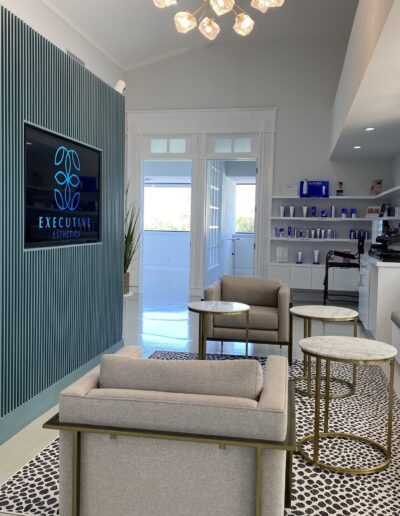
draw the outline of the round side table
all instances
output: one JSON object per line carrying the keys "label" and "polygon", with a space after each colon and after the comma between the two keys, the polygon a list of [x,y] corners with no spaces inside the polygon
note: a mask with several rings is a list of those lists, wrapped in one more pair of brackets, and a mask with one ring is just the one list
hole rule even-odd
{"label": "round side table", "polygon": [[206,357],[206,346],[207,342],[206,327],[206,319],[207,315],[246,315],[246,358],[248,355],[248,345],[249,323],[249,313],[250,307],[246,304],[233,302],[217,301],[199,301],[197,302],[193,302],[188,305],[188,310],[199,314],[199,359],[203,361]]}
{"label": "round side table", "polygon": [[[314,425],[314,433],[301,438],[298,444],[299,453],[305,461],[327,470],[338,473],[365,475],[381,471],[387,468],[391,462],[392,432],[394,385],[394,359],[397,353],[397,349],[388,344],[372,340],[339,336],[323,336],[307,338],[300,341],[300,346],[304,354],[311,358],[316,358],[315,420]],[[329,415],[330,365],[331,361],[357,365],[365,364],[372,365],[380,365],[385,362],[390,362],[390,372],[388,400],[387,444],[384,446],[369,438],[346,432],[329,432]],[[366,443],[379,451],[383,456],[383,461],[373,466],[364,468],[355,468],[338,466],[319,461],[320,441],[326,438],[339,438]],[[320,432],[320,405],[322,376],[321,375],[321,360],[326,361],[325,399],[323,432]],[[306,452],[304,445],[309,442],[313,443],[313,456]]]}
{"label": "round side table", "polygon": [[[326,323],[332,323],[353,322],[353,335],[357,338],[358,312],[354,310],[342,307],[319,305],[304,305],[290,308],[291,323],[292,325],[294,316],[304,319],[304,339],[312,336],[312,321],[317,320]],[[311,361],[306,354],[304,354],[303,363],[303,375],[294,379],[296,380],[307,380],[307,389],[302,389],[296,386],[296,392],[312,397],[314,396],[311,387],[312,378],[311,369]],[[343,379],[332,377],[333,380],[346,386],[348,390],[338,393],[330,393],[330,398],[344,398],[354,394],[356,387],[356,365],[353,365],[352,383]]]}

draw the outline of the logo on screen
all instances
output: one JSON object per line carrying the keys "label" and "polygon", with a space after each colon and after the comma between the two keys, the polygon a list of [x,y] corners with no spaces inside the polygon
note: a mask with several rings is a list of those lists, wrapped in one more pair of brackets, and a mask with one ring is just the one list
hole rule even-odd
{"label": "logo on screen", "polygon": [[81,193],[76,191],[80,184],[80,179],[77,174],[80,170],[80,162],[78,154],[75,150],[60,146],[55,153],[54,163],[58,169],[54,176],[56,182],[61,188],[55,188],[54,193],[54,199],[58,208],[63,211],[68,210],[72,212],[78,208]]}

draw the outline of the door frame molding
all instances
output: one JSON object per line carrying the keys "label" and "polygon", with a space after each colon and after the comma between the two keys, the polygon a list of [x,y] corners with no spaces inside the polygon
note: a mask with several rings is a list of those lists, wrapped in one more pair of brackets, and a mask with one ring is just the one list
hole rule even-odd
{"label": "door frame molding", "polygon": [[[130,185],[129,201],[134,203],[141,211],[141,228],[143,228],[143,215],[142,211],[144,182],[142,162],[146,159],[158,159],[162,160],[187,159],[192,161],[191,251],[190,262],[190,295],[196,297],[203,295],[204,256],[204,239],[206,235],[206,175],[208,159],[256,159],[258,169],[256,183],[255,246],[254,269],[255,275],[263,276],[267,273],[270,242],[269,238],[271,210],[271,198],[273,175],[277,108],[252,109],[210,109],[188,110],[146,110],[127,112],[126,155],[126,180]],[[234,153],[216,154],[210,150],[209,140],[217,136],[237,136],[247,135],[252,137],[255,144],[251,153],[241,154]],[[149,142],[152,137],[178,137],[188,139],[188,150],[186,154],[149,154]],[[133,291],[140,292],[141,287],[141,247],[137,258],[130,267]]]}

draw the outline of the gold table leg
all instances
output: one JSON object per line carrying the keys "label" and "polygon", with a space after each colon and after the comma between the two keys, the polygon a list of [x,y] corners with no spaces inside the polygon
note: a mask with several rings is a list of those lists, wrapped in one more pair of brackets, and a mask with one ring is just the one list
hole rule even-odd
{"label": "gold table leg", "polygon": [[262,487],[262,453],[263,451],[261,447],[257,447],[256,450],[257,457],[256,458],[256,510],[255,512],[256,516],[261,516],[261,509]]}
{"label": "gold table leg", "polygon": [[201,313],[199,315],[199,358],[200,360],[204,360],[206,355],[206,340],[205,330],[206,326],[205,321],[205,314]]}
{"label": "gold table leg", "polygon": [[[391,463],[392,458],[391,453],[392,446],[393,424],[394,384],[394,359],[389,359],[390,367],[390,375],[388,393],[388,412],[387,435],[387,443],[386,447],[372,439],[355,434],[346,432],[337,432],[328,430],[329,422],[329,392],[331,376],[330,371],[330,364],[331,360],[327,359],[326,364],[325,408],[324,417],[324,431],[320,433],[320,395],[321,373],[321,358],[317,357],[316,362],[315,414],[314,429],[314,433],[301,438],[298,443],[298,450],[300,455],[305,461],[321,468],[332,472],[353,475],[364,475],[376,473],[385,470]],[[334,438],[345,439],[351,441],[361,442],[370,446],[377,450],[383,455],[384,459],[376,465],[364,468],[356,468],[337,466],[319,461],[320,439],[324,438]],[[313,457],[303,447],[308,442],[313,443]]]}
{"label": "gold table leg", "polygon": [[247,311],[246,314],[246,342],[245,357],[248,358],[248,350],[249,332],[249,311]]}
{"label": "gold table leg", "polygon": [[81,440],[81,433],[78,431],[73,431],[73,436],[72,434],[73,441],[72,445],[73,449],[72,466],[72,516],[79,516],[80,512],[80,462]]}

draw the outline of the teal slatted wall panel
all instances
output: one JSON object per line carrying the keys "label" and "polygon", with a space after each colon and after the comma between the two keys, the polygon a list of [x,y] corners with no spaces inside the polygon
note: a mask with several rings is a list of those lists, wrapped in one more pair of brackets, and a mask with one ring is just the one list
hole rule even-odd
{"label": "teal slatted wall panel", "polygon": [[[1,8],[0,67],[0,339],[0,417],[6,415],[122,339],[122,307],[124,135],[124,98],[6,10]],[[24,251],[24,153],[23,130],[24,120],[103,150],[101,184],[101,218],[102,243],[98,244]]]}

